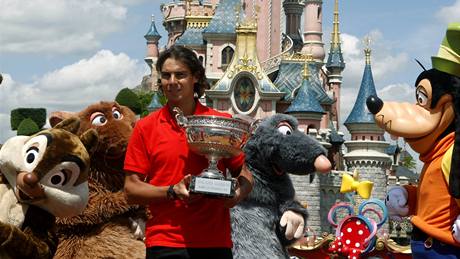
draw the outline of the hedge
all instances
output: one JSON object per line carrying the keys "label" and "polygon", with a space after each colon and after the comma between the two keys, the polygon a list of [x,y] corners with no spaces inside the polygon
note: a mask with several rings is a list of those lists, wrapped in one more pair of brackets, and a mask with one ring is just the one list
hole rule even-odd
{"label": "hedge", "polygon": [[37,126],[40,130],[45,125],[46,121],[46,109],[44,108],[18,108],[11,111],[10,121],[12,130],[17,130],[22,121],[27,118],[31,119]]}

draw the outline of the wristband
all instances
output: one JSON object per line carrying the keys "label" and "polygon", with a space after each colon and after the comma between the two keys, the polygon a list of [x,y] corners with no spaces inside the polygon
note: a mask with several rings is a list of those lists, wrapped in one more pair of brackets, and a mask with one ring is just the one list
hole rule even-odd
{"label": "wristband", "polygon": [[170,185],[167,191],[167,198],[170,200],[176,200],[178,197],[174,190],[174,185]]}

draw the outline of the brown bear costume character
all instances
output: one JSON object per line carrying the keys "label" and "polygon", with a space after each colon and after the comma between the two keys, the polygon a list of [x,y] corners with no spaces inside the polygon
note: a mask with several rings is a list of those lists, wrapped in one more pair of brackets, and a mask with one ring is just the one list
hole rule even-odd
{"label": "brown bear costume character", "polygon": [[81,121],[81,131],[92,128],[96,130],[99,136],[99,144],[95,152],[91,157],[91,166],[89,172],[89,199],[88,206],[81,215],[70,218],[57,220],[59,239],[59,244],[55,258],[145,258],[145,246],[141,237],[136,236],[132,228],[138,226],[136,223],[145,221],[145,210],[136,206],[128,205],[123,192],[124,177],[123,166],[125,151],[136,120],[135,114],[128,108],[115,102],[100,102],[89,106],[79,113],[53,112],[50,118],[50,124],[52,125],[67,117],[78,116]]}
{"label": "brown bear costume character", "polygon": [[8,139],[0,151],[0,258],[52,258],[57,248],[58,239],[55,230],[55,217],[69,217],[77,215],[83,211],[88,201],[88,172],[90,160],[90,152],[96,148],[98,138],[95,130],[88,130],[80,137],[73,134],[78,131],[79,123],[78,119],[68,119],[51,129],[44,130],[32,136],[18,136]]}

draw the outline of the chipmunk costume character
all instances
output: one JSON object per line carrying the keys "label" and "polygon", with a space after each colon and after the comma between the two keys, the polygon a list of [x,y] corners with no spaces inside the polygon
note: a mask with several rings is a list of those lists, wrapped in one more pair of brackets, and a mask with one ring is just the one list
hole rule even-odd
{"label": "chipmunk costume character", "polygon": [[97,146],[97,136],[94,130],[86,131],[80,138],[72,133],[78,132],[79,123],[78,119],[70,119],[63,122],[51,129],[42,131],[32,136],[19,136],[10,138],[0,149],[0,258],[52,258],[56,250],[58,240],[54,231],[55,227],[55,217],[70,217],[81,213],[88,203],[88,186],[87,179],[90,160],[88,152]]}
{"label": "chipmunk costume character", "polygon": [[[59,245],[55,258],[145,258],[145,246],[142,240],[143,234],[137,222],[145,222],[145,211],[135,206],[128,205],[123,192],[124,179],[123,164],[126,147],[134,126],[136,119],[135,115],[130,109],[115,102],[100,102],[89,106],[79,113],[55,112],[50,118],[50,124],[53,125],[66,117],[78,117],[81,121],[81,131],[89,129],[95,129],[99,136],[99,144],[91,159],[91,166],[89,172],[89,190],[90,194],[88,205],[81,215],[71,218],[59,219],[57,222],[59,238]],[[136,226],[136,231],[130,230]]]}
{"label": "chipmunk costume character", "polygon": [[414,258],[455,258],[460,257],[460,77],[460,23],[454,23],[449,25],[437,57],[432,57],[433,69],[427,70],[421,73],[416,80],[416,104],[385,102],[374,96],[368,98],[367,103],[369,110],[374,113],[377,124],[391,134],[405,138],[406,142],[420,155],[420,159],[424,164],[418,187],[412,186],[396,187],[389,190],[386,203],[390,213],[393,217],[410,216],[414,227],[411,243]]}

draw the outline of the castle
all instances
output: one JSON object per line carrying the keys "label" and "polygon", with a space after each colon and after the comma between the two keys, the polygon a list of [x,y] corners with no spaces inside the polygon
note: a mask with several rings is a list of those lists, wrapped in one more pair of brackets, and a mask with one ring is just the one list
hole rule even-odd
{"label": "castle", "polygon": [[[234,114],[241,114],[261,118],[277,113],[291,114],[298,119],[300,130],[314,137],[325,146],[334,169],[330,174],[317,176],[311,183],[308,177],[292,176],[298,199],[308,206],[310,215],[307,225],[317,233],[331,232],[332,228],[326,220],[328,211],[337,200],[347,200],[339,191],[342,171],[359,170],[361,180],[370,180],[374,182],[372,197],[384,200],[389,182],[396,184],[407,179],[391,176],[397,157],[397,149],[384,139],[384,131],[376,125],[372,114],[367,111],[365,101],[368,96],[376,93],[372,72],[370,47],[365,48],[365,65],[361,84],[351,113],[346,115],[345,125],[352,138],[344,140],[344,134],[339,131],[342,73],[345,68],[345,63],[342,55],[339,26],[339,0],[335,0],[332,37],[326,51],[322,38],[322,0],[271,0],[263,1],[239,0],[176,0],[160,6],[163,16],[163,25],[168,32],[166,48],[174,44],[184,45],[194,50],[205,68],[211,87],[200,101],[218,110]],[[160,36],[153,18],[150,28],[145,36],[147,43],[147,53],[145,60],[151,69],[151,74],[143,78],[142,87],[156,91],[157,74],[154,67],[160,51],[159,42]],[[161,106],[156,93],[149,108],[153,111]],[[360,202],[356,196],[355,202]]]}

